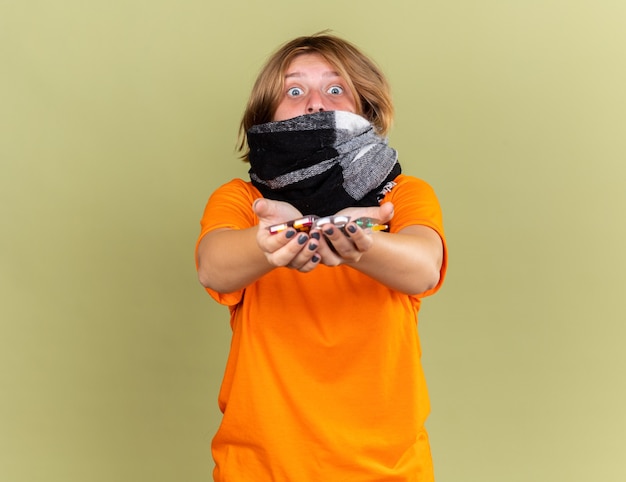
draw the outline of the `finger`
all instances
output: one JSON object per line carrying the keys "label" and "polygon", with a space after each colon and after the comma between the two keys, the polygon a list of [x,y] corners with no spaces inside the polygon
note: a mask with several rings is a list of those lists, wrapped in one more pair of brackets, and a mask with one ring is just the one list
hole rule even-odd
{"label": "finger", "polygon": [[322,257],[318,254],[314,254],[309,261],[300,268],[299,271],[305,273],[309,272],[316,268],[320,264],[321,258]]}
{"label": "finger", "polygon": [[278,212],[279,206],[275,205],[272,201],[264,199],[265,198],[259,198],[254,202],[252,206],[253,210],[259,219],[259,223],[264,227],[270,225],[275,224],[276,219],[278,219]]}
{"label": "finger", "polygon": [[[298,233],[294,230],[288,230],[284,235],[287,240],[285,244],[272,251],[266,251],[265,254],[271,265],[278,266],[290,266],[293,261],[300,253],[303,250],[308,239],[308,235],[304,233]],[[271,244],[270,240],[267,244]],[[277,236],[282,238],[282,235]]]}
{"label": "finger", "polygon": [[271,225],[297,218],[302,216],[298,210],[288,203],[280,201],[258,198],[252,203],[252,209],[259,219],[260,224],[265,227]]}
{"label": "finger", "polygon": [[355,223],[349,223],[344,230],[344,234],[351,240],[357,251],[362,252],[366,251],[371,247],[373,243],[373,239],[371,235],[371,230],[367,229],[365,230],[360,227]]}
{"label": "finger", "polygon": [[269,208],[269,203],[263,198],[258,198],[253,202],[252,207],[255,214],[260,218],[262,218],[266,216]]}
{"label": "finger", "polygon": [[303,236],[301,235],[297,241],[298,243],[303,245],[303,247],[291,261],[288,266],[292,268],[300,270],[311,261],[311,260],[316,254],[319,245],[320,233],[311,233],[310,237]]}
{"label": "finger", "polygon": [[340,263],[347,260],[352,261],[359,255],[354,244],[343,232],[339,227],[329,224],[322,227],[323,233],[331,249],[340,259]]}
{"label": "finger", "polygon": [[390,202],[386,202],[379,206],[365,207],[352,207],[344,209],[338,212],[337,215],[343,215],[350,216],[353,220],[362,217],[367,217],[379,220],[382,223],[387,223],[393,218],[394,212],[394,205]]}
{"label": "finger", "polygon": [[380,208],[379,214],[379,218],[381,222],[385,223],[389,221],[393,218],[394,214],[394,206],[392,202],[386,202],[381,205]]}
{"label": "finger", "polygon": [[336,266],[342,263],[341,257],[336,253],[328,240],[325,236],[321,236],[321,238],[319,241],[319,245],[316,254],[322,259],[318,262],[327,266]]}
{"label": "finger", "polygon": [[[362,254],[352,240],[339,228],[333,225],[327,225],[323,227],[323,232],[332,245],[337,254],[341,257],[343,261],[347,261],[354,262],[359,260]],[[355,232],[355,236],[359,233],[363,235],[363,231],[359,229]]]}
{"label": "finger", "polygon": [[306,246],[294,259],[290,265],[301,272],[308,272],[318,266],[321,260],[321,255],[317,251],[319,244],[317,240],[310,238]]}

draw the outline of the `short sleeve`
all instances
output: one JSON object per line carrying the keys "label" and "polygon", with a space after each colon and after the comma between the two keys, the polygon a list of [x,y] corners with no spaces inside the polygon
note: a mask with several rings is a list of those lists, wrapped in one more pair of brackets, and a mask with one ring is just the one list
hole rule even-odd
{"label": "short sleeve", "polygon": [[[196,269],[198,247],[201,240],[206,234],[216,229],[224,228],[235,229],[246,229],[257,224],[258,220],[252,209],[252,203],[262,195],[250,184],[240,179],[235,179],[218,188],[209,198],[200,222],[201,227],[200,232],[195,248]],[[243,296],[243,289],[232,293],[222,293],[206,288],[207,293],[218,302],[231,307],[238,304]]]}
{"label": "short sleeve", "polygon": [[442,285],[447,271],[448,259],[448,252],[446,239],[444,233],[442,211],[436,195],[432,187],[423,180],[411,176],[401,175],[395,179],[397,184],[385,197],[382,202],[392,202],[394,206],[394,216],[390,224],[390,232],[397,232],[408,226],[415,225],[422,225],[427,226],[437,232],[443,242],[443,260],[438,284],[433,288],[419,295],[420,298],[434,294]]}

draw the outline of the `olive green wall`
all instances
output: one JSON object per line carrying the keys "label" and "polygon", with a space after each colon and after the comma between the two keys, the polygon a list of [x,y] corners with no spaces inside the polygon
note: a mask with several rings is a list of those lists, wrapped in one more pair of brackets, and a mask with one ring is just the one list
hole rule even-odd
{"label": "olive green wall", "polygon": [[405,172],[427,179],[441,196],[450,248],[450,271],[445,289],[424,303],[420,328],[433,407],[429,427],[439,482],[626,481],[625,293],[626,117],[626,2],[603,0],[337,2],[118,0],[2,1],[0,11],[0,480],[10,482],[189,482],[210,480],[210,439],[219,421],[216,398],[229,341],[227,310],[213,303],[196,282],[193,253],[199,218],[209,193],[224,181],[247,173],[234,151],[239,116],[258,68],[268,53],[288,38],[329,28],[359,45],[381,63],[394,88],[398,116],[390,141],[399,150]]}

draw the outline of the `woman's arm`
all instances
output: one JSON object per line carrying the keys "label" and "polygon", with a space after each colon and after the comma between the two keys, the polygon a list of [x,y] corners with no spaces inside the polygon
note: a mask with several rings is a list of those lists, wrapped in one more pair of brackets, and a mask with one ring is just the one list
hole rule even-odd
{"label": "woman's arm", "polygon": [[245,229],[217,229],[206,234],[199,243],[197,252],[198,270],[198,279],[203,286],[221,293],[233,292],[244,287],[273,269],[259,248],[256,243],[256,235],[257,227]]}
{"label": "woman's arm", "polygon": [[372,234],[375,238],[373,245],[357,262],[346,264],[368,275],[389,287],[408,294],[416,294],[423,293],[435,287],[439,281],[440,274],[443,258],[443,245],[440,237],[434,230],[426,226],[415,225],[409,226],[394,234],[381,232]]}
{"label": "woman's arm", "polygon": [[[308,234],[296,232],[293,228],[272,236],[267,229],[270,225],[284,222],[302,216],[297,210],[287,203],[258,198],[252,207],[259,220],[258,225],[245,229],[217,229],[206,234],[198,244],[198,277],[202,285],[222,293],[233,292],[243,288],[277,267],[284,266],[304,272],[310,271],[321,263],[330,266],[345,264],[366,274],[393,289],[409,294],[419,294],[431,289],[438,283],[443,257],[443,244],[438,234],[429,227],[417,225],[409,226],[397,233],[371,232],[363,230],[353,223],[346,225],[346,234],[332,225],[322,226],[323,237],[317,229]],[[379,207],[365,208],[350,208],[340,212],[355,219],[362,216],[377,218],[386,223],[393,217],[393,204],[386,203]],[[324,238],[332,242],[332,250]]]}
{"label": "woman's arm", "polygon": [[[427,226],[417,225],[408,226],[397,233],[371,232],[360,229],[355,223],[348,223],[344,232],[330,225],[322,227],[325,236],[332,244],[334,251],[327,246],[319,246],[323,264],[334,265],[345,264],[364,273],[391,288],[409,294],[419,294],[435,287],[439,281],[443,258],[443,243],[437,232]],[[354,220],[360,216],[376,217],[386,222],[393,216],[393,205],[387,203],[375,208],[353,208],[341,213],[351,215]]]}
{"label": "woman's arm", "polygon": [[197,253],[199,282],[205,287],[223,293],[233,292],[245,287],[278,266],[286,266],[306,272],[314,268],[321,259],[316,254],[319,242],[304,233],[298,233],[292,229],[273,235],[267,229],[270,225],[284,222],[302,216],[297,210],[287,203],[262,199],[257,199],[252,207],[259,220],[258,225],[245,229],[232,229],[228,228],[216,229],[206,234],[199,243]]}

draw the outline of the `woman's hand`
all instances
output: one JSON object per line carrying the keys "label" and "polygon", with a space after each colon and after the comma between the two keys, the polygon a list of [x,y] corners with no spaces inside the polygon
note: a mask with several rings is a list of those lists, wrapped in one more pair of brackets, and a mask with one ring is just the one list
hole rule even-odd
{"label": "woman's hand", "polygon": [[309,233],[299,232],[292,228],[287,229],[275,234],[270,233],[268,228],[273,225],[278,224],[302,217],[301,213],[288,203],[260,198],[254,202],[253,209],[259,220],[258,230],[256,235],[257,243],[270,265],[276,267],[284,266],[304,272],[310,271],[316,267],[321,259],[317,252],[320,242],[320,234],[316,231]]}
{"label": "woman's hand", "polygon": [[[329,266],[335,266],[345,263],[357,263],[365,252],[373,246],[374,240],[371,230],[361,228],[354,222],[350,222],[341,229],[330,222],[319,227],[324,236],[319,251],[322,258],[322,263]],[[375,218],[384,224],[389,222],[393,216],[393,203],[386,203],[380,206],[360,208],[346,208],[335,215],[349,216],[353,220],[363,217]]]}

